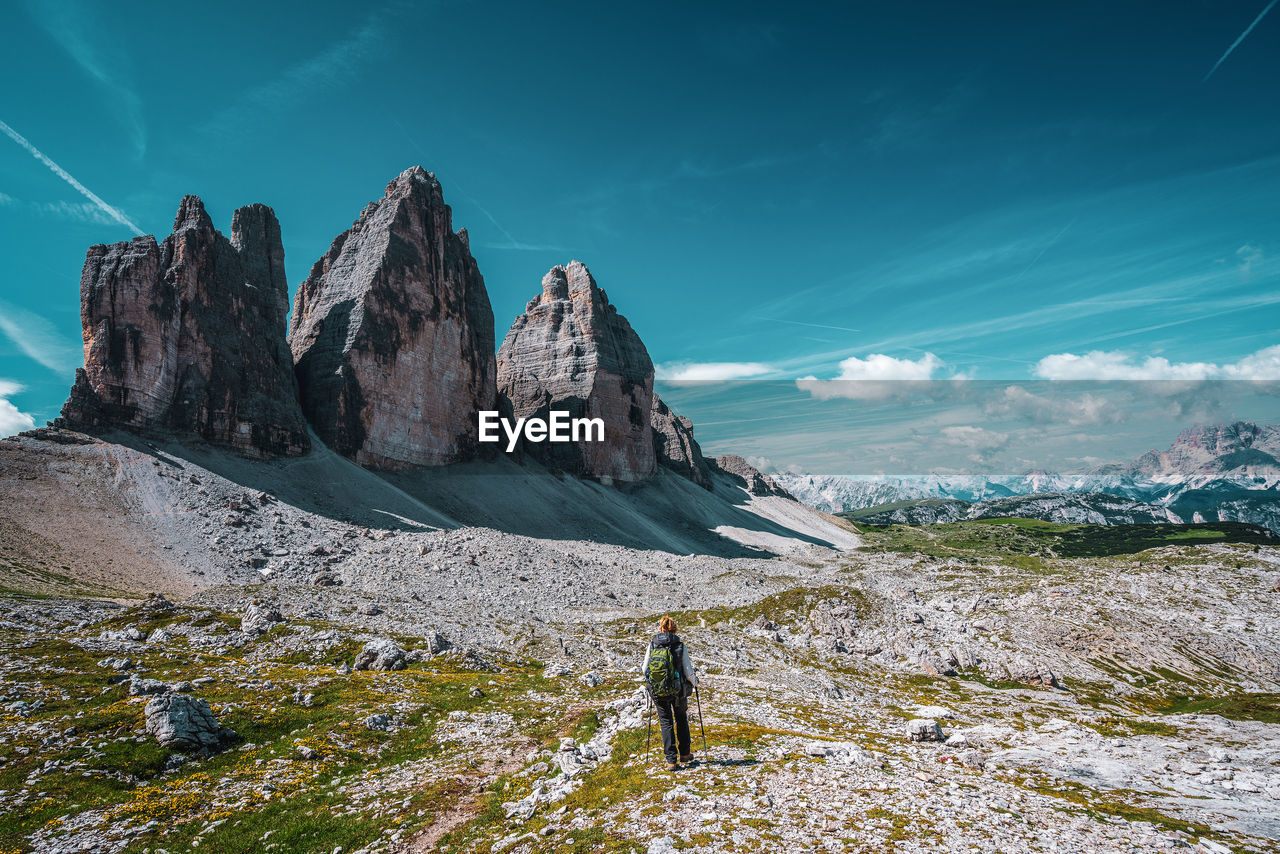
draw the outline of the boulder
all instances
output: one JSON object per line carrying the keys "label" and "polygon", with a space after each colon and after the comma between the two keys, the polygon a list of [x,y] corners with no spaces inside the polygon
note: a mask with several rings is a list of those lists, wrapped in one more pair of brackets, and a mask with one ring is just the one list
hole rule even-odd
{"label": "boulder", "polygon": [[207,701],[184,694],[169,693],[154,697],[145,705],[146,731],[157,739],[162,746],[184,751],[213,751],[235,736],[233,732],[219,726]]}
{"label": "boulder", "polygon": [[787,490],[770,478],[765,477],[761,472],[739,455],[723,455],[715,459],[715,469],[726,475],[733,481],[753,495],[760,496],[775,496],[796,500]]}
{"label": "boulder", "polygon": [[259,204],[238,209],[233,216],[230,240],[215,229],[198,196],[185,196],[179,208],[172,233],[158,244],[153,236],[89,248],[81,277],[81,314],[85,359],[56,426],[92,433],[117,428],[143,433],[195,435],[254,457],[297,456],[310,449],[285,332],[288,303],[279,224],[270,208]]}
{"label": "boulder", "polygon": [[357,655],[353,664],[353,669],[357,671],[371,670],[380,671],[391,671],[404,669],[406,662],[406,652],[392,641],[383,637],[366,643],[362,649]]}
{"label": "boulder", "polygon": [[939,724],[934,719],[913,719],[906,724],[906,733],[909,740],[915,742],[942,742],[946,738]]}
{"label": "boulder", "polygon": [[1006,666],[1006,670],[1009,680],[1039,688],[1058,689],[1061,685],[1055,673],[1047,666],[1040,662],[1018,660]]}
{"label": "boulder", "polygon": [[157,593],[153,593],[137,607],[142,612],[152,617],[174,612],[175,606],[163,594]]}
{"label": "boulder", "polygon": [[677,850],[674,837],[669,836],[663,836],[650,840],[646,850],[647,854],[676,854]]}
{"label": "boulder", "polygon": [[712,488],[709,465],[703,456],[700,448],[693,435],[693,422],[686,417],[677,415],[654,393],[652,400],[651,424],[657,463],[683,476],[708,490]]}
{"label": "boulder", "polygon": [[603,441],[521,443],[522,451],[556,469],[609,482],[643,481],[656,473],[657,457],[652,429],[653,364],[642,342],[581,262],[552,268],[542,280],[542,292],[531,300],[506,335],[496,358],[503,416],[511,420],[530,417],[547,418],[551,410],[567,412],[570,418],[599,418],[604,422]]}
{"label": "boulder", "polygon": [[551,662],[544,667],[543,678],[560,678],[567,677],[572,675],[572,669],[568,664],[561,662]]}
{"label": "boulder", "polygon": [[136,674],[132,674],[129,681],[129,692],[130,696],[161,695],[171,691],[171,687],[163,681],[140,677]]}
{"label": "boulder", "polygon": [[429,630],[425,636],[429,652],[433,654],[443,651],[449,648],[450,644],[446,638],[440,633],[434,630]]}
{"label": "boulder", "polygon": [[919,718],[924,719],[951,719],[955,717],[954,712],[946,707],[936,706],[922,706],[914,710],[914,714]]}
{"label": "boulder", "polygon": [[284,622],[284,618],[277,609],[254,600],[245,611],[241,618],[241,631],[249,635],[257,635],[265,633],[275,626]]}
{"label": "boulder", "polygon": [[294,355],[303,409],[319,437],[337,452],[368,468],[390,469],[447,464],[470,459],[478,455],[478,410],[496,410],[493,314],[484,281],[471,254],[466,230],[452,231],[451,211],[433,174],[414,166],[389,183],[382,198],[369,204],[351,228],[338,236],[298,289],[289,341]]}
{"label": "boulder", "polygon": [[368,716],[364,719],[363,723],[366,729],[385,732],[391,730],[393,726],[393,721],[392,716],[386,713],[379,713]]}

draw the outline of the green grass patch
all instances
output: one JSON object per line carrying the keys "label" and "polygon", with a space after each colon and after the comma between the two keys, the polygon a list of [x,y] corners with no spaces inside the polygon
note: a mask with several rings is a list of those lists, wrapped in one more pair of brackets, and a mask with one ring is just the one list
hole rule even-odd
{"label": "green grass patch", "polygon": [[991,518],[930,525],[862,525],[868,546],[879,551],[923,554],[940,559],[952,558],[966,560],[1000,559],[1007,564],[1026,569],[1046,569],[1046,558],[1084,558],[1135,554],[1158,547],[1234,543],[1277,545],[1274,533],[1255,525],[1235,522],[1184,524],[1150,524],[1090,525],[1063,524],[1023,518]]}
{"label": "green grass patch", "polygon": [[1152,710],[1164,714],[1213,714],[1237,721],[1257,721],[1267,723],[1280,723],[1280,693],[1233,693],[1221,696],[1177,695],[1150,703]]}

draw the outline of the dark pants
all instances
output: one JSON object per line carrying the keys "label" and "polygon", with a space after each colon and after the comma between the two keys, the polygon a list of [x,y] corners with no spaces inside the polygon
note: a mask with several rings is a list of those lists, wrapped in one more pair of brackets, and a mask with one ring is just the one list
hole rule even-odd
{"label": "dark pants", "polygon": [[[656,709],[660,724],[665,757],[668,763],[676,764],[680,756],[687,756],[691,755],[689,724],[687,714],[687,697],[681,695],[673,698],[651,698]],[[677,754],[677,740],[679,749]]]}

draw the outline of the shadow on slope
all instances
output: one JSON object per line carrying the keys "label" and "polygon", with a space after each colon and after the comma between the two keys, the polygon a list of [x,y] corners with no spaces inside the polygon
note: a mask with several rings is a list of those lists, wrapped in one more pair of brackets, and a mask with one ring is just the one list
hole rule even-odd
{"label": "shadow on slope", "polygon": [[504,459],[427,470],[382,474],[390,483],[462,523],[532,537],[561,540],[585,540],[688,554],[712,554],[727,557],[768,557],[806,545],[844,548],[859,544],[855,536],[814,511],[784,499],[755,497],[718,475],[714,491],[708,491],[665,469],[646,483],[611,486],[547,471],[534,463],[520,464]]}
{"label": "shadow on slope", "polygon": [[462,524],[439,510],[404,492],[377,474],[364,469],[332,451],[311,431],[312,450],[302,457],[268,460],[252,460],[199,442],[181,443],[154,443],[125,434],[113,435],[110,440],[145,451],[163,463],[175,465],[177,460],[196,465],[251,491],[270,493],[283,503],[303,511],[335,520],[376,529],[421,530],[458,528]]}
{"label": "shadow on slope", "polygon": [[247,459],[201,443],[156,442],[121,433],[108,438],[175,468],[191,463],[250,491],[270,493],[283,503],[327,518],[378,529],[425,530],[478,526],[535,538],[590,541],[685,554],[708,554],[726,557],[769,557],[809,545],[846,549],[860,544],[856,535],[815,511],[783,498],[753,496],[721,475],[710,492],[664,469],[648,483],[612,486],[547,471],[536,463],[519,464],[506,458],[443,467],[396,472],[371,472],[338,455],[313,436],[313,450],[303,457],[265,461]]}

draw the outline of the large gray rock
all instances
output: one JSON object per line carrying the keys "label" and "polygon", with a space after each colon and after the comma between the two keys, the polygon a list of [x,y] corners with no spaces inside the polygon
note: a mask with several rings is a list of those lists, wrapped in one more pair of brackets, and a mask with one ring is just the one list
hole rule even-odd
{"label": "large gray rock", "polygon": [[367,643],[357,655],[352,668],[358,671],[368,670],[385,671],[401,670],[405,667],[406,655],[405,651],[392,641],[384,638],[380,638]]}
{"label": "large gray rock", "polygon": [[567,266],[556,266],[542,279],[542,292],[529,302],[524,313],[516,318],[497,355],[498,381],[506,418],[547,417],[551,410],[567,411],[571,418],[601,418],[604,424],[604,441],[553,444],[549,442],[525,443],[523,451],[555,468],[606,481],[641,481],[655,474],[657,459],[651,425],[653,365],[644,345],[583,264],[575,260]]}
{"label": "large gray rock", "polygon": [[241,631],[248,635],[258,635],[268,632],[275,626],[284,622],[284,618],[277,608],[255,601],[250,604],[241,617]]}
{"label": "large gray rock", "polygon": [[477,411],[496,409],[493,314],[483,279],[471,254],[465,229],[455,233],[439,181],[420,167],[412,167],[388,184],[382,198],[369,204],[351,228],[338,236],[298,289],[289,341],[295,356],[302,403],[308,419],[324,443],[365,467],[387,469],[447,464],[472,458],[479,452]]}
{"label": "large gray rock", "polygon": [[909,721],[906,725],[906,733],[909,740],[915,742],[941,742],[945,740],[945,736],[939,724],[934,719],[917,719]]}
{"label": "large gray rock", "polygon": [[163,746],[185,751],[215,751],[224,743],[234,737],[234,732],[219,726],[207,701],[184,694],[171,693],[154,697],[145,705],[146,729]]}
{"label": "large gray rock", "polygon": [[659,464],[689,479],[708,490],[712,488],[710,469],[693,434],[693,423],[687,417],[676,415],[655,392],[652,399],[651,422],[656,456]]}
{"label": "large gray rock", "polygon": [[256,457],[301,455],[309,449],[309,440],[298,400],[292,357],[284,337],[288,307],[280,228],[272,210],[264,205],[250,205],[234,212],[230,240],[215,229],[198,196],[185,196],[181,203],[171,235],[158,244],[152,235],[88,250],[81,280],[81,313],[85,358],[57,425],[91,433],[118,427],[135,432],[193,434]]}

